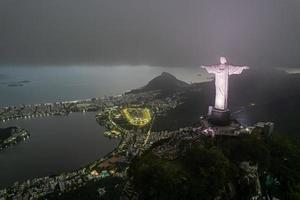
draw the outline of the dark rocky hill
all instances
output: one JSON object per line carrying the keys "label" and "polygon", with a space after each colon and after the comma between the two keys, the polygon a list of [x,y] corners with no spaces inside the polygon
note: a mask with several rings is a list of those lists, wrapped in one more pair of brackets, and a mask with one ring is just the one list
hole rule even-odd
{"label": "dark rocky hill", "polygon": [[153,79],[145,86],[141,88],[133,90],[130,92],[133,93],[144,92],[156,90],[167,91],[172,91],[188,87],[191,85],[183,81],[179,80],[174,76],[169,73],[165,72],[164,71],[161,75]]}

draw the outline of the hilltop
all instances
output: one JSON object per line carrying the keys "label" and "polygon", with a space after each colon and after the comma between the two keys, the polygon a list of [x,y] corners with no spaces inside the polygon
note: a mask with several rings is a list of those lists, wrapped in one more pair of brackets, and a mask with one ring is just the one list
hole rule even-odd
{"label": "hilltop", "polygon": [[165,72],[162,73],[162,74],[148,82],[148,84],[138,89],[133,90],[128,93],[135,93],[152,91],[156,90],[165,91],[172,91],[189,87],[191,85],[187,83],[176,78],[176,77],[169,73]]}

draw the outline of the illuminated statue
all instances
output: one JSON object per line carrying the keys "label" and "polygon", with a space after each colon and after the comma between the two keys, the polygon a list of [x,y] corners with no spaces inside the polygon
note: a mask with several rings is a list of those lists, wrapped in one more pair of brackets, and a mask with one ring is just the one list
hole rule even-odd
{"label": "illuminated statue", "polygon": [[227,108],[228,86],[228,79],[229,75],[236,74],[241,74],[244,69],[249,69],[249,67],[245,66],[238,66],[226,65],[227,61],[225,57],[220,57],[220,63],[222,64],[217,65],[207,66],[203,66],[201,67],[206,69],[208,73],[212,73],[215,74],[215,87],[216,91],[215,102],[215,108],[221,110],[226,110]]}

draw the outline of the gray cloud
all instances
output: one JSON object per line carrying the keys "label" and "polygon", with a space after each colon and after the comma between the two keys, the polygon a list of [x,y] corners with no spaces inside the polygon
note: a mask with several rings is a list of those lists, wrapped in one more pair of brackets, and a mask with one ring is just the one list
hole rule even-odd
{"label": "gray cloud", "polygon": [[107,65],[126,64],[136,65],[141,64],[167,66],[197,66],[210,63],[222,55],[229,56],[229,60],[235,63],[244,63],[257,66],[292,67],[300,67],[300,0],[283,0],[207,0],[203,1],[197,0],[28,0],[24,1],[14,0],[0,0],[0,65],[42,65],[103,64]]}

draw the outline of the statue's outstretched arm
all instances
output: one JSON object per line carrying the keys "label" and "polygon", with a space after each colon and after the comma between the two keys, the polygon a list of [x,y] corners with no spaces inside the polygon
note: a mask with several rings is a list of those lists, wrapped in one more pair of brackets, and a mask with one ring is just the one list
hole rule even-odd
{"label": "statue's outstretched arm", "polygon": [[215,65],[211,65],[213,66],[201,66],[201,68],[207,69],[205,70],[209,73],[216,73],[217,71],[217,66]]}
{"label": "statue's outstretched arm", "polygon": [[236,74],[241,74],[244,69],[249,69],[249,67],[247,66],[229,66],[229,75]]}

